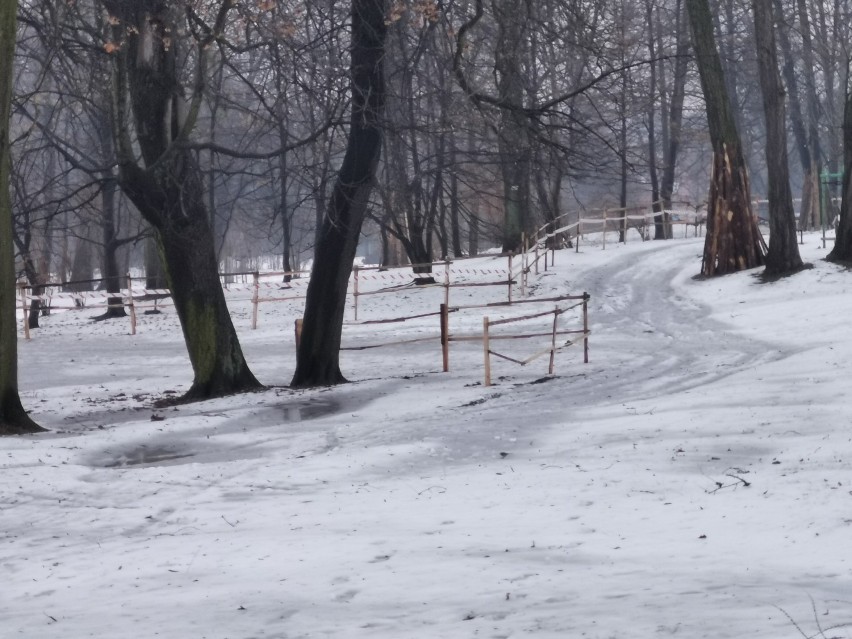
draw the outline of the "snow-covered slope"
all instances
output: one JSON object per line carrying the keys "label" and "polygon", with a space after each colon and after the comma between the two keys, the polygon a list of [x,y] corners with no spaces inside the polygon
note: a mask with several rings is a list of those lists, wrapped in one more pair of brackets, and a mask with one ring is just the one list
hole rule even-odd
{"label": "snow-covered slope", "polygon": [[[474,341],[452,344],[450,373],[442,373],[438,340],[401,347],[344,352],[343,364],[352,384],[298,393],[285,388],[294,366],[292,327],[300,309],[286,304],[264,304],[258,331],[250,331],[250,307],[242,301],[232,307],[249,362],[269,391],[172,409],[151,409],[151,399],[187,389],[191,376],[174,316],[143,316],[137,336],[129,336],[129,323],[89,324],[82,313],[51,315],[30,343],[20,343],[23,401],[52,433],[4,440],[0,469],[0,636],[34,639],[133,636],[183,639],[473,637],[744,637],[851,636],[852,613],[852,440],[846,394],[852,356],[846,320],[852,313],[852,274],[825,261],[816,236],[806,236],[802,252],[815,268],[779,282],[761,284],[753,272],[698,282],[702,239],[560,251],[554,268],[531,281],[534,296],[590,292],[591,362],[585,366],[578,346],[558,353],[554,377],[545,377],[546,358],[522,368],[501,360],[494,363],[495,386],[482,387],[482,346]],[[443,293],[438,289],[364,298],[361,319],[436,310]],[[346,328],[348,346],[437,334],[437,317],[410,323]],[[450,317],[457,334],[476,333],[485,310]],[[466,289],[455,302],[493,301],[494,289]],[[491,316],[529,311],[488,309]]]}

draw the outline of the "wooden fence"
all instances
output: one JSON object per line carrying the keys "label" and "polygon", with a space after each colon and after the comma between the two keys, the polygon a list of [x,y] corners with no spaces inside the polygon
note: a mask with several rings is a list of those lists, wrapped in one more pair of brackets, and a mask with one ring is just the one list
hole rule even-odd
{"label": "wooden fence", "polygon": [[[584,353],[584,364],[589,362],[589,338],[590,334],[588,312],[589,294],[585,292],[581,295],[569,295],[543,299],[518,301],[514,304],[574,301],[575,303],[561,308],[557,305],[554,309],[523,316],[493,320],[487,315],[483,317],[483,329],[481,334],[471,335],[456,335],[450,332],[449,314],[466,308],[492,308],[501,304],[481,306],[453,307],[441,306],[441,341],[444,373],[449,371],[449,346],[451,342],[481,341],[483,345],[484,363],[484,385],[491,386],[491,355],[524,366],[545,355],[549,355],[548,374],[553,374],[557,352],[582,340]],[[500,340],[522,340],[523,339],[550,337],[550,345],[521,360],[492,350],[490,342]],[[491,328],[545,317],[553,315],[550,331],[542,332],[503,334],[497,335],[492,333]],[[558,323],[559,317],[576,308],[581,308],[581,328],[567,329],[560,329]],[[571,335],[573,339],[566,340],[563,344],[557,344],[557,337]]]}

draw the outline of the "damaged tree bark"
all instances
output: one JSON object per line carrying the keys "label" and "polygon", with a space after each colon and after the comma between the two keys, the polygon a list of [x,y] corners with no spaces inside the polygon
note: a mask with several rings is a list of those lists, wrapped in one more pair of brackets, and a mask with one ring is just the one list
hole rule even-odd
{"label": "damaged tree bark", "polygon": [[707,229],[701,272],[705,276],[720,275],[764,265],[766,245],[752,212],[748,172],[715,41],[712,18],[707,0],[687,0],[687,4],[696,56],[706,108],[710,137],[713,149],[713,159],[708,200]]}

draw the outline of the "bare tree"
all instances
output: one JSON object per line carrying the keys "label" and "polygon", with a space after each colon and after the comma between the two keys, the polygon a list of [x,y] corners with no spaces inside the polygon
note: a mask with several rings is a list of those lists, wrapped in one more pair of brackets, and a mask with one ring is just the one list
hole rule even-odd
{"label": "bare tree", "polygon": [[710,138],[713,149],[713,160],[708,201],[707,231],[702,264],[702,274],[708,276],[719,275],[759,266],[764,263],[765,243],[752,213],[748,173],[724,75],[715,42],[712,18],[707,0],[686,0],[696,56],[705,102]]}
{"label": "bare tree", "polygon": [[[666,73],[666,64],[660,64],[660,102],[662,113],[662,125],[661,129],[663,160],[663,167],[660,179],[660,197],[663,211],[671,210],[677,171],[677,163],[681,147],[689,57],[689,39],[685,8],[682,0],[676,0],[672,17],[676,26],[674,34],[675,39],[674,52],[675,58],[670,81]],[[668,213],[663,213],[659,219],[655,218],[655,239],[671,239],[672,229]],[[663,21],[658,15],[654,27],[660,40],[664,29]]]}
{"label": "bare tree", "polygon": [[793,206],[789,176],[785,108],[785,95],[778,68],[772,0],[752,0],[754,19],[755,41],[757,49],[758,66],[766,123],[766,152],[770,231],[768,251],[766,257],[766,274],[770,276],[780,276],[801,270],[803,264],[799,254],[795,212]]}
{"label": "bare tree", "polygon": [[351,0],[352,30],[350,52],[351,93],[352,97],[347,149],[331,197],[326,215],[319,230],[312,274],[308,289],[301,340],[297,352],[297,367],[291,384],[294,388],[337,384],[345,381],[338,365],[347,288],[361,229],[381,152],[382,138],[381,122],[384,105],[384,56],[387,27],[385,23],[386,0]]}
{"label": "bare tree", "polygon": [[10,145],[9,130],[15,44],[16,40],[16,18],[17,0],[0,0],[0,435],[31,433],[43,430],[28,416],[21,403],[18,391],[17,366],[16,301],[14,255],[12,236],[12,214],[9,190],[10,160]]}
{"label": "bare tree", "polygon": [[828,254],[827,259],[834,262],[847,263],[852,262],[852,92],[847,91],[844,114],[843,131],[843,140],[845,155],[845,167],[843,177],[843,189],[839,220],[834,248]]}
{"label": "bare tree", "polygon": [[[120,186],[142,215],[155,228],[177,313],[180,319],[194,374],[192,386],[182,399],[186,402],[261,388],[245,361],[224,297],[219,277],[213,237],[204,196],[202,175],[194,153],[185,145],[196,123],[206,80],[206,63],[211,45],[221,36],[233,2],[222,0],[211,24],[207,24],[191,6],[178,7],[156,0],[103,0],[115,23],[115,41],[109,43],[114,56],[116,80],[115,112]],[[196,82],[191,99],[185,104],[179,62],[182,56],[195,56]],[[180,39],[180,32],[187,27],[197,34],[197,46],[192,50]],[[144,165],[138,164],[129,131],[134,130]],[[181,8],[191,23],[186,26],[179,24]]]}

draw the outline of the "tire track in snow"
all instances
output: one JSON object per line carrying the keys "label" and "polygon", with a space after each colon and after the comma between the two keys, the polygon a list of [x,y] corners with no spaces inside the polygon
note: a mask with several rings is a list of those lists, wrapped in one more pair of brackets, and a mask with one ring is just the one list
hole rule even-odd
{"label": "tire track in snow", "polygon": [[[717,381],[743,370],[788,357],[794,349],[785,350],[779,344],[752,338],[731,330],[731,326],[712,316],[713,309],[686,297],[690,283],[683,282],[685,269],[699,271],[701,243],[666,242],[643,251],[617,255],[604,264],[582,271],[572,278],[591,294],[590,311],[591,332],[590,345],[591,372],[582,371],[582,365],[566,364],[560,367],[564,371],[571,365],[571,373],[562,373],[568,378],[572,403],[587,405],[598,403],[605,398],[620,401],[682,392]],[[694,286],[712,285],[712,281],[694,283]]]}

